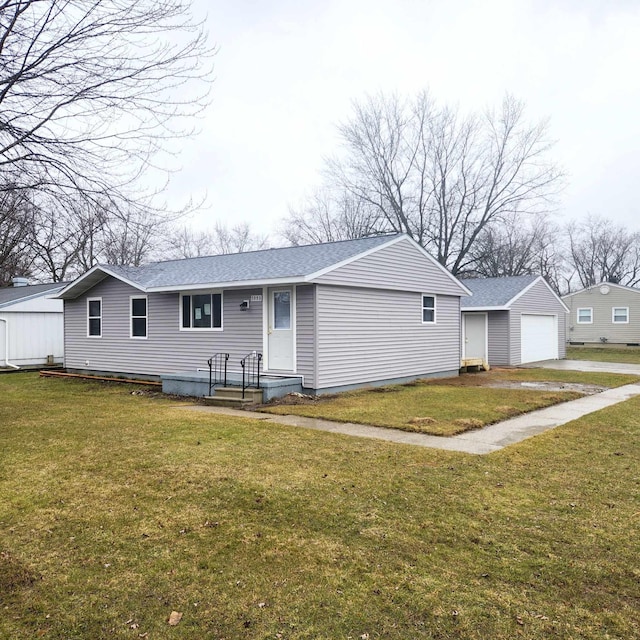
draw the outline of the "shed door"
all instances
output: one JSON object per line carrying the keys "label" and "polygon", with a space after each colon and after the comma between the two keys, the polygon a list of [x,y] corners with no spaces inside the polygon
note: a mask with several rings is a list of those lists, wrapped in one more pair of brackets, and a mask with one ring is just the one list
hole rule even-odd
{"label": "shed door", "polygon": [[269,289],[268,336],[268,370],[294,371],[294,332],[295,320],[294,315],[293,292],[292,288]]}
{"label": "shed door", "polygon": [[487,360],[487,313],[465,313],[463,316],[463,359],[481,359],[486,362]]}
{"label": "shed door", "polygon": [[534,362],[551,359],[557,359],[559,356],[558,351],[559,341],[558,334],[557,317],[554,315],[544,315],[522,314],[521,319],[521,363]]}

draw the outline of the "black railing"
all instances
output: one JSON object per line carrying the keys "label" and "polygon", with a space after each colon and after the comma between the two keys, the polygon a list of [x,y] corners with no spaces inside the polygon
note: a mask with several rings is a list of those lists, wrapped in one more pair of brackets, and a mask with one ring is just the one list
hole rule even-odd
{"label": "black railing", "polygon": [[246,389],[251,387],[260,388],[260,365],[262,358],[262,354],[254,351],[249,354],[240,360],[240,363],[242,367],[243,380],[242,389],[242,398],[244,399]]}
{"label": "black railing", "polygon": [[229,353],[217,353],[207,360],[209,367],[209,397],[214,386],[221,383],[225,386],[227,385],[227,362],[229,358]]}

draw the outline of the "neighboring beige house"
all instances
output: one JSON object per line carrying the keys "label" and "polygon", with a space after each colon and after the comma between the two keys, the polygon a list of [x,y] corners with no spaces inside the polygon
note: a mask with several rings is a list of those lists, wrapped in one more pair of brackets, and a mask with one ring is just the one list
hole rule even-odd
{"label": "neighboring beige house", "polygon": [[633,346],[640,345],[640,289],[629,287],[607,282],[603,282],[562,297],[570,312],[567,317],[567,339],[570,344],[621,344]]}

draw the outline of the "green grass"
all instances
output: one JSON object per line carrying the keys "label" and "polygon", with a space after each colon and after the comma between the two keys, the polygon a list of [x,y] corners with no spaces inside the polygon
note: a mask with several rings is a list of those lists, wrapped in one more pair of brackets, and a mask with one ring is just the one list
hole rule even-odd
{"label": "green grass", "polygon": [[359,423],[443,436],[450,436],[506,419],[510,417],[580,397],[579,393],[568,391],[548,391],[520,388],[491,388],[486,384],[531,381],[573,382],[611,387],[638,381],[638,376],[531,369],[502,369],[484,373],[470,374],[448,379],[433,379],[406,384],[364,389],[320,398],[310,403],[267,406],[264,411],[281,415],[292,414],[343,422]]}
{"label": "green grass", "polygon": [[[487,456],[471,456],[176,409],[170,400],[131,395],[131,387],[39,378],[30,374],[0,375],[0,638],[98,639],[103,638],[390,639],[425,638],[458,639],[634,638],[640,625],[640,574],[637,551],[640,400],[632,400]],[[177,627],[166,625],[172,610],[184,613]]]}
{"label": "green grass", "polygon": [[[40,378],[30,374],[0,375],[0,638],[98,639],[102,638],[353,639],[459,638],[463,639],[634,638],[640,627],[640,572],[638,564],[638,508],[640,399],[632,400],[487,456],[471,456],[176,409],[170,400],[131,395],[132,387]],[[184,613],[177,627],[166,625],[172,610]]]}
{"label": "green grass", "polygon": [[630,348],[602,347],[590,347],[568,346],[566,357],[567,359],[582,360],[587,360],[604,362],[621,363],[640,364],[640,348],[628,347]]}

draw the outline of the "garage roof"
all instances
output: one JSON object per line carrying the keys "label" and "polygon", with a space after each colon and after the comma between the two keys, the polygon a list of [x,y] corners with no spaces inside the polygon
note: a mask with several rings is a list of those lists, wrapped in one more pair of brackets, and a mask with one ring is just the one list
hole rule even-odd
{"label": "garage roof", "polygon": [[541,275],[523,275],[521,276],[514,276],[490,278],[462,279],[461,282],[473,293],[472,297],[461,299],[461,310],[508,310],[513,303],[537,283],[541,281],[565,308],[566,306]]}

